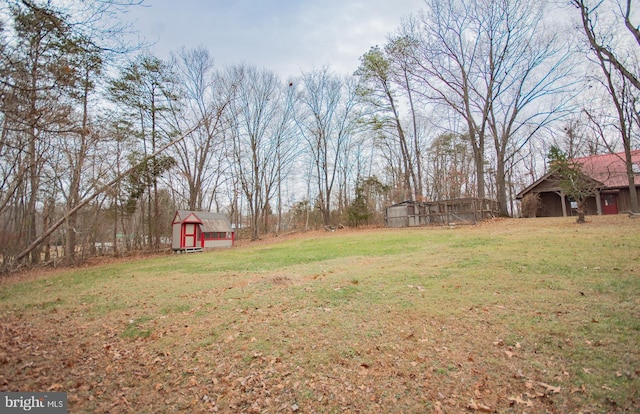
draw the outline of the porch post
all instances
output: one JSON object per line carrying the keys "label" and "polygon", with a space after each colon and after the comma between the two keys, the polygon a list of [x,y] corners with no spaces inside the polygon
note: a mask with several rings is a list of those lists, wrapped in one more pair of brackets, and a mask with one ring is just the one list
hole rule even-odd
{"label": "porch post", "polygon": [[595,196],[596,199],[597,215],[602,215],[602,206],[600,190],[598,189],[596,189]]}
{"label": "porch post", "polygon": [[565,195],[563,191],[561,191],[560,194],[562,207],[563,217],[567,217],[567,213],[566,204]]}

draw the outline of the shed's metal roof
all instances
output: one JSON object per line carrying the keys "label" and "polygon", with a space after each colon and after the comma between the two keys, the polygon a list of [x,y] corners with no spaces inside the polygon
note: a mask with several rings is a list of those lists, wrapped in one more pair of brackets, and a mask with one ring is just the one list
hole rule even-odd
{"label": "shed's metal roof", "polygon": [[231,232],[232,230],[229,221],[225,215],[221,213],[217,213],[197,211],[178,210],[175,222],[189,222],[201,224],[201,230],[204,232]]}

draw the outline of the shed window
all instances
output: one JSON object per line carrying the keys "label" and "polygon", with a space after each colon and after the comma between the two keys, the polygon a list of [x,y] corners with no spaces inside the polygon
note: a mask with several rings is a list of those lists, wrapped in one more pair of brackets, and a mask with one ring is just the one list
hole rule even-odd
{"label": "shed window", "polygon": [[202,237],[206,240],[210,240],[225,239],[227,238],[227,233],[225,232],[204,232]]}

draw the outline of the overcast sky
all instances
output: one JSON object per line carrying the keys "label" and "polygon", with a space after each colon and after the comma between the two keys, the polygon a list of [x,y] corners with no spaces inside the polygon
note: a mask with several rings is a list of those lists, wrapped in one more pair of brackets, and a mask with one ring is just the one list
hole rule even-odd
{"label": "overcast sky", "polygon": [[368,51],[371,46],[384,45],[388,34],[396,30],[404,17],[419,10],[424,0],[147,0],[149,7],[137,8],[128,16],[135,21],[134,26],[146,40],[155,44],[150,50],[158,57],[165,58],[182,47],[191,48],[206,46],[218,67],[244,63],[276,71],[284,80],[291,75],[298,75],[300,71],[328,65],[337,73],[352,74],[359,65],[359,57]]}

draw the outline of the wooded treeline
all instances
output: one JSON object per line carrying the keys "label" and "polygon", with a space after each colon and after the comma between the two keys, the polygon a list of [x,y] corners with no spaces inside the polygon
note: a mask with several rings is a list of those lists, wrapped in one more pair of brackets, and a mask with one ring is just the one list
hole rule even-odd
{"label": "wooded treeline", "polygon": [[518,215],[515,194],[546,171],[545,156],[553,145],[564,150],[570,157],[613,151],[626,151],[632,185],[631,149],[638,148],[640,125],[640,88],[638,11],[631,0],[571,0],[562,5],[540,1],[429,0],[397,28],[391,28],[387,43],[363,52],[360,66],[353,75],[337,75],[330,66],[308,69],[283,80],[278,74],[248,64],[217,68],[214,57],[203,47],[179,49],[166,61],[124,41],[131,29],[118,18],[138,0],[66,1],[63,7],[44,1],[10,0],[0,8],[0,253],[7,269],[23,263],[57,262],[78,263],[97,253],[121,254],[133,250],[159,250],[169,242],[171,221],[176,208],[226,212],[240,233],[255,239],[267,232],[281,232],[341,224],[352,225],[380,222],[385,205],[406,200],[440,200],[464,197],[496,198],[503,216]]}

